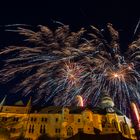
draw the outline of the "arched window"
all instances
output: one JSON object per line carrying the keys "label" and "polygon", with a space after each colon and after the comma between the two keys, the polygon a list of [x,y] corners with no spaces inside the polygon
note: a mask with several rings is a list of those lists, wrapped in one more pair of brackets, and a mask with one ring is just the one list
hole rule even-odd
{"label": "arched window", "polygon": [[46,129],[44,124],[43,129],[43,133],[45,134],[46,133]]}
{"label": "arched window", "polygon": [[105,128],[107,123],[107,117],[104,117],[103,121],[102,119],[102,128]]}
{"label": "arched window", "polygon": [[45,118],[45,122],[47,122],[47,118]]}
{"label": "arched window", "polygon": [[118,129],[118,125],[116,120],[112,120],[112,126],[117,129]]}
{"label": "arched window", "polygon": [[42,118],[42,123],[44,120],[44,118]]}
{"label": "arched window", "polygon": [[32,133],[34,133],[34,124],[32,127]]}
{"label": "arched window", "polygon": [[40,129],[40,133],[43,133],[43,129],[41,124]]}
{"label": "arched window", "polygon": [[33,121],[33,117],[31,117],[31,121]]}
{"label": "arched window", "polygon": [[72,127],[68,127],[67,130],[67,134],[68,136],[72,136],[73,134],[73,128]]}
{"label": "arched window", "polygon": [[125,122],[120,122],[120,127],[123,134],[127,135],[127,124],[123,123]]}
{"label": "arched window", "polygon": [[31,124],[29,127],[29,133],[31,133]]}

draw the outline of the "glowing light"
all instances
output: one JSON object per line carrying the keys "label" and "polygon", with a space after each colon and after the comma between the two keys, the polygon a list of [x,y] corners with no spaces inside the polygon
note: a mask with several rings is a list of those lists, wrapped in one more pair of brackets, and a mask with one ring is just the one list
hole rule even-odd
{"label": "glowing light", "polygon": [[83,106],[83,98],[79,95],[76,96],[76,97],[78,101],[78,106],[84,107]]}
{"label": "glowing light", "polygon": [[137,126],[140,131],[140,121],[139,112],[137,107],[135,103],[133,102],[131,103],[132,115],[132,119],[133,117],[135,124],[136,122],[135,126],[136,124],[136,128]]}
{"label": "glowing light", "polygon": [[115,78],[119,77],[120,76],[116,73],[114,74],[113,74]]}
{"label": "glowing light", "polygon": [[127,67],[129,68],[127,69],[132,70],[132,67],[130,66]]}

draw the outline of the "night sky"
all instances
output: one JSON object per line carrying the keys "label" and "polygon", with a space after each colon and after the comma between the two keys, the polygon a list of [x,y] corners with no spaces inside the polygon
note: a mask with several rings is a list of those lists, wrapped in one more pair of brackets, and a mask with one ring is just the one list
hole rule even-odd
{"label": "night sky", "polygon": [[[81,1],[73,0],[64,0],[66,1],[58,0],[52,0],[48,1],[48,0],[37,1],[35,0],[31,2],[21,1],[16,2],[11,1],[0,4],[0,47],[2,48],[8,45],[14,45],[22,42],[22,37],[20,37],[16,34],[3,31],[7,28],[3,25],[16,24],[28,24],[34,26],[41,24],[46,25],[52,28],[55,26],[59,26],[53,21],[59,21],[65,24],[69,24],[72,31],[76,31],[82,27],[89,28],[90,25],[94,25],[101,29],[105,29],[106,24],[109,22],[113,23],[114,27],[119,30],[120,34],[122,47],[123,51],[125,51],[127,44],[134,39],[133,34],[136,25],[140,17],[140,8],[137,0],[132,0],[125,1],[121,0],[93,0],[89,1],[87,0]],[[0,85],[0,101],[4,96],[4,94],[8,94],[8,104],[13,104],[16,100],[20,99],[22,95],[13,95],[9,94],[8,87]],[[26,103],[27,98],[22,97]]]}

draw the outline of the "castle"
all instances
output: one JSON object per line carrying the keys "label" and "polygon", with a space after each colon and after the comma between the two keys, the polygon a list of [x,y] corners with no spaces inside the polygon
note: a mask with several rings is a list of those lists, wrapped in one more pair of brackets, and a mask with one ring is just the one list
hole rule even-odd
{"label": "castle", "polygon": [[89,139],[95,140],[99,139],[106,140],[110,139],[117,140],[137,140],[136,134],[131,121],[117,109],[114,107],[114,103],[110,97],[104,96],[96,107],[93,108],[89,107],[82,107],[78,106],[72,107],[56,107],[52,106],[39,110],[41,111],[32,110],[31,103],[31,99],[26,106],[7,106],[4,104],[5,98],[3,100],[0,105],[0,140],[18,140],[16,139],[22,140],[22,136],[26,140],[41,140],[41,137],[45,139],[62,140],[66,139],[69,140],[75,139],[76,140],[80,139],[81,140]]}

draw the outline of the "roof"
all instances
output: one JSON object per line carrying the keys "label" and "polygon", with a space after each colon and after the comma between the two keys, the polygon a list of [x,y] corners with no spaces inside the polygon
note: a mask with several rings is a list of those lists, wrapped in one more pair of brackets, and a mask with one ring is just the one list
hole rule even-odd
{"label": "roof", "polygon": [[[103,109],[99,107],[78,107],[74,106],[76,107],[68,106],[70,107],[65,107],[69,109],[69,113],[72,114],[81,114],[84,110],[88,109],[92,111],[93,113],[98,114],[104,115],[108,113],[114,113],[114,112],[118,115],[123,115],[118,109],[114,107],[112,108],[113,112],[109,112],[108,109],[109,108],[105,108]],[[60,106],[48,106],[50,107],[46,107],[37,111],[39,112],[37,113],[44,114],[61,114],[62,112],[62,108],[64,107]]]}
{"label": "roof", "polygon": [[22,100],[20,100],[16,102],[15,105],[20,106],[24,106],[24,104]]}

